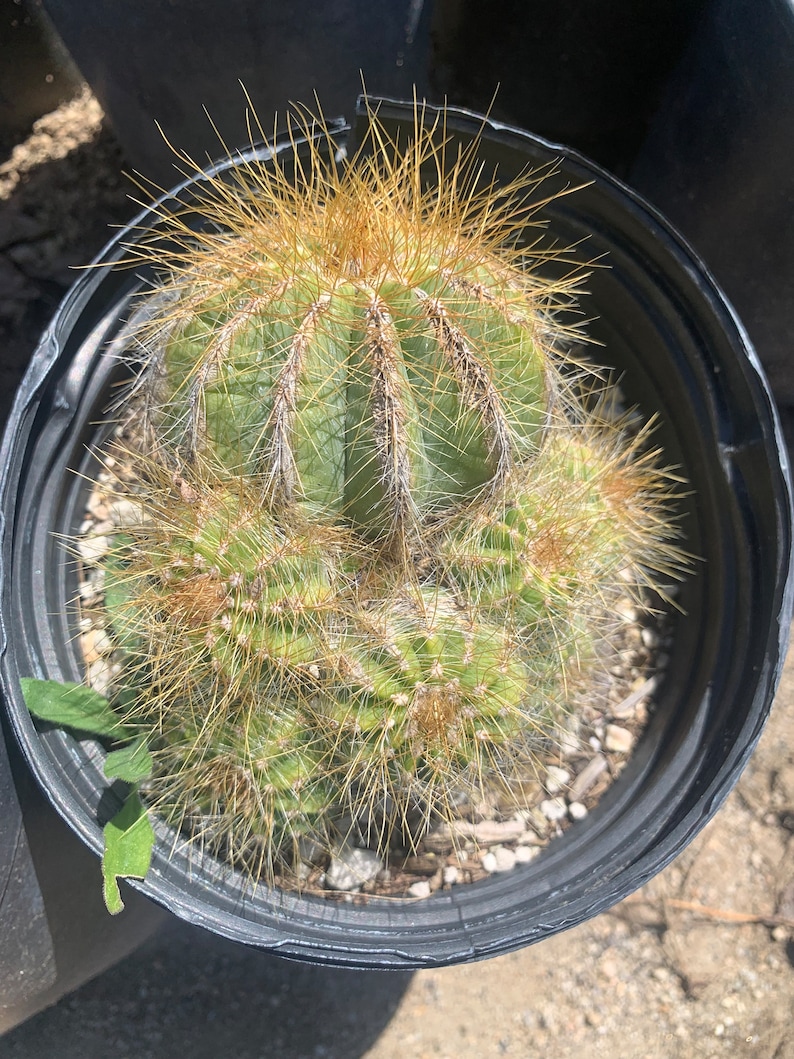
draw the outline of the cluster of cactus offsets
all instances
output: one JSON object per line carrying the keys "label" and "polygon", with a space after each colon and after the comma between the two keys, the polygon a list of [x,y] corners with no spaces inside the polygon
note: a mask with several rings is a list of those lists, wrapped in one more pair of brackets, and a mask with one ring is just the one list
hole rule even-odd
{"label": "cluster of cactus offsets", "polygon": [[149,804],[259,877],[295,879],[304,846],[327,851],[352,836],[386,853],[391,843],[411,847],[428,827],[498,790],[501,801],[554,749],[555,732],[614,625],[615,597],[680,571],[672,480],[646,446],[647,430],[629,440],[625,422],[600,420],[587,370],[566,357],[567,334],[554,318],[569,307],[579,276],[544,281],[545,255],[527,241],[539,178],[527,175],[505,187],[483,180],[473,147],[453,157],[438,122],[424,128],[419,114],[412,143],[391,143],[374,117],[367,145],[349,161],[311,140],[297,163],[245,163],[230,181],[213,178],[192,213],[177,204],[167,221],[168,258],[153,243],[135,252],[161,269],[131,356],[145,362],[124,403],[140,434],[132,451],[142,516],[117,537],[106,561],[109,617],[126,656],[122,706],[147,738],[156,762]]}

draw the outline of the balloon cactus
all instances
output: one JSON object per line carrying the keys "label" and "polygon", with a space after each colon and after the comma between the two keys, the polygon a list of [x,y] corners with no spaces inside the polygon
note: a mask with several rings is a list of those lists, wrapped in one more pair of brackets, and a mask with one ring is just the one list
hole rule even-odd
{"label": "balloon cactus", "polygon": [[105,560],[108,618],[125,657],[116,708],[148,743],[155,767],[144,797],[151,806],[260,878],[294,878],[306,842],[327,852],[349,832],[382,853],[397,836],[404,847],[483,792],[521,790],[511,780],[537,767],[615,625],[614,599],[680,569],[672,481],[648,446],[648,431],[602,414],[609,387],[569,353],[571,334],[558,322],[582,278],[544,279],[547,257],[530,240],[537,174],[503,185],[482,176],[474,147],[451,158],[438,122],[424,126],[419,111],[413,143],[392,144],[373,115],[368,143],[349,161],[319,137],[284,162],[248,163],[206,182],[198,208],[174,206],[164,221],[168,237],[136,251],[160,273],[141,310],[129,356],[140,369],[120,405],[121,421],[135,424],[129,451],[136,482],[116,488],[133,496],[140,513],[117,535]]}

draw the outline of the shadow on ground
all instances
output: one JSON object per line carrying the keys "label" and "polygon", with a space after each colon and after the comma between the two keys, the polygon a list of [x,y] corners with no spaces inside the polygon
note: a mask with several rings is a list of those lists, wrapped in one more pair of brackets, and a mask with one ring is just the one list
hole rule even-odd
{"label": "shadow on ground", "polygon": [[394,1014],[413,973],[357,971],[298,964],[244,947],[174,921],[130,957],[0,1039],[1,1059],[102,1059],[111,1055],[116,1059],[216,1059],[228,1056],[241,1059],[355,1059],[370,1048]]}

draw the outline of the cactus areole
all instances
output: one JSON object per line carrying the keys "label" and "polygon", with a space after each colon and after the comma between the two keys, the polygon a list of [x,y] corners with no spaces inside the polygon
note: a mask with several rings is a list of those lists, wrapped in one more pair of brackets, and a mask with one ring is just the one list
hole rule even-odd
{"label": "cactus areole", "polygon": [[[359,148],[352,150],[345,127],[305,120],[286,138],[232,157],[161,199],[103,258],[117,266],[84,276],[85,298],[115,297],[104,326],[65,346],[96,365],[93,375],[72,371],[86,423],[102,415],[113,425],[98,437],[64,425],[63,461],[76,470],[63,503],[79,525],[88,491],[112,522],[44,547],[60,568],[63,622],[87,621],[68,600],[98,587],[101,660],[20,661],[6,684],[22,683],[32,714],[52,722],[56,677],[70,682],[61,724],[100,737],[75,785],[114,781],[123,804],[99,834],[91,812],[79,826],[89,844],[102,846],[108,907],[121,908],[117,878],[145,876],[143,888],[176,910],[235,938],[330,962],[402,966],[470,959],[526,943],[611,903],[594,865],[615,863],[608,814],[650,813],[668,837],[658,850],[639,817],[625,856],[647,866],[671,855],[688,790],[686,744],[667,732],[683,694],[693,732],[706,705],[704,659],[722,653],[735,628],[723,596],[718,627],[701,619],[718,570],[754,549],[708,543],[742,524],[722,517],[720,505],[734,503],[714,438],[689,445],[701,427],[698,406],[674,369],[664,313],[689,313],[677,336],[690,357],[736,358],[741,343],[715,292],[694,275],[685,250],[636,202],[602,175],[528,137],[458,112],[384,103],[381,115],[364,104]],[[680,581],[684,587],[678,617],[691,610],[699,636],[677,642],[678,676],[630,770],[610,793],[613,809],[576,824],[536,859],[492,879],[440,890],[424,902],[383,902],[376,885],[361,909],[323,897],[337,863],[377,865],[367,880],[425,856],[443,831],[463,864],[484,812],[496,824],[532,820],[539,777],[569,751],[578,711],[622,644],[621,599],[662,609]],[[593,900],[573,882],[571,920],[556,915],[552,892],[569,856],[600,893]],[[34,729],[28,713],[14,721],[24,740],[60,755],[70,736]],[[527,927],[524,888],[529,884],[551,927]],[[681,788],[669,806],[653,778],[671,767]],[[648,225],[670,258],[646,267]],[[65,631],[44,653],[62,659],[76,638]],[[761,671],[742,635],[737,655],[755,676]],[[504,887],[507,932],[490,919]],[[614,278],[599,258],[610,249],[624,271]],[[59,457],[29,463],[55,479]],[[610,342],[629,402],[615,387]],[[653,277],[663,267],[676,302]],[[448,940],[426,951],[440,923]],[[64,812],[82,820],[78,793]]]}

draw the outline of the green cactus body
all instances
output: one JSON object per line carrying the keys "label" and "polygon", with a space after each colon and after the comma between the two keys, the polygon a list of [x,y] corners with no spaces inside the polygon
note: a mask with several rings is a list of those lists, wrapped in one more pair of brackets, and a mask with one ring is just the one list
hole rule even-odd
{"label": "green cactus body", "polygon": [[[589,612],[608,609],[610,595],[627,590],[619,575],[638,561],[643,536],[652,534],[652,506],[644,514],[636,502],[627,507],[625,493],[630,481],[625,468],[617,469],[614,456],[601,445],[568,433],[556,432],[548,441],[524,482],[519,481],[504,506],[479,513],[474,520],[450,529],[441,545],[446,577],[490,619],[506,622],[520,637],[532,636],[536,642],[551,635],[556,649],[563,657],[577,647],[581,650],[582,620]],[[590,635],[598,634],[597,622]]]}
{"label": "green cactus body", "polygon": [[[552,739],[574,684],[598,652],[618,580],[652,581],[652,571],[679,567],[665,476],[619,426],[602,427],[566,383],[562,343],[548,341],[555,303],[566,303],[571,284],[543,284],[515,242],[517,201],[530,180],[480,194],[460,161],[447,173],[432,134],[421,130],[403,155],[376,136],[373,154],[338,170],[314,153],[309,168],[291,177],[278,166],[247,172],[239,188],[217,183],[205,210],[210,226],[200,237],[174,217],[174,240],[183,244],[137,339],[149,356],[129,399],[130,418],[143,421],[136,449],[140,502],[148,515],[119,538],[107,561],[109,617],[126,657],[125,683],[139,690],[130,712],[151,736],[157,768],[150,797],[174,821],[203,817],[196,831],[219,836],[232,859],[250,861],[251,848],[260,848],[262,872],[282,870],[302,834],[333,846],[339,816],[370,820],[374,843],[384,850],[418,804],[425,826],[450,812],[462,789],[474,799],[494,783],[511,788],[510,770],[519,759],[537,771],[533,747]],[[436,163],[436,188],[422,190],[426,162]]]}
{"label": "green cactus body", "polygon": [[163,399],[157,413],[156,432],[177,460],[192,460],[199,454],[220,470],[258,476],[274,495],[297,500],[314,513],[345,516],[367,535],[383,534],[396,524],[415,524],[473,495],[537,449],[548,402],[548,366],[528,324],[506,308],[507,294],[497,281],[463,283],[440,264],[428,269],[420,283],[377,273],[346,280],[320,252],[310,271],[275,283],[271,289],[217,291],[177,323],[156,366]]}
{"label": "green cactus body", "polygon": [[347,752],[354,760],[369,756],[392,775],[395,789],[415,775],[423,781],[423,770],[476,763],[485,745],[501,744],[519,733],[526,720],[524,711],[529,692],[527,671],[502,628],[467,618],[449,590],[429,589],[401,594],[376,603],[353,615],[337,661],[341,682],[324,697],[324,709],[359,749]]}
{"label": "green cactus body", "polygon": [[[310,837],[327,841],[326,817],[334,795],[323,770],[323,749],[312,741],[311,731],[298,712],[283,710],[275,714],[251,708],[232,719],[227,717],[224,726],[207,728],[184,721],[179,727],[164,729],[155,745],[159,782],[154,802],[166,819],[181,826],[186,817],[194,816],[207,840],[221,845],[233,863],[256,869],[257,874],[272,875],[275,870],[291,870],[299,840]],[[177,707],[170,716],[186,716]]]}
{"label": "green cactus body", "polygon": [[344,535],[329,528],[307,528],[299,534],[285,532],[259,504],[231,495],[220,484],[201,499],[184,506],[174,505],[164,526],[157,518],[137,533],[133,545],[126,534],[107,561],[118,587],[118,598],[111,602],[111,617],[121,641],[145,657],[153,653],[157,643],[179,643],[195,654],[197,664],[204,655],[214,670],[254,690],[269,680],[283,684],[285,672],[309,678],[311,667],[327,661],[329,634],[340,616],[344,594],[355,573],[355,553],[343,552]]}

